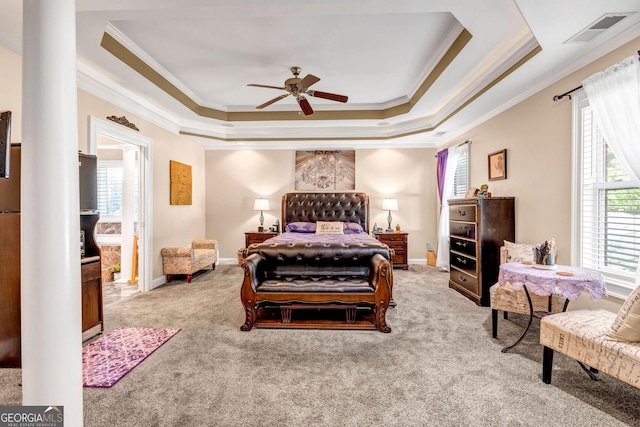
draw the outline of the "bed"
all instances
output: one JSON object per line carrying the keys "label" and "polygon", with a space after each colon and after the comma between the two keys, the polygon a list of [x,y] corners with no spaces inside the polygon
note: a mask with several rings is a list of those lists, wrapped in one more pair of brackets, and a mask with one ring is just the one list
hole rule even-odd
{"label": "bed", "polygon": [[247,256],[243,262],[244,276],[240,296],[247,317],[241,329],[247,331],[255,327],[359,329],[374,329],[389,333],[391,329],[386,323],[386,313],[390,304],[393,282],[390,248],[369,235],[369,198],[365,193],[288,193],[282,196],[282,219],[283,233],[262,243],[247,247]]}

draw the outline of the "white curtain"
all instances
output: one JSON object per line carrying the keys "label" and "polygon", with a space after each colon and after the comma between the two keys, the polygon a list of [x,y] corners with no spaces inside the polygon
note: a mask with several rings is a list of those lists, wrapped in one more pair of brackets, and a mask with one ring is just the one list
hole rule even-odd
{"label": "white curtain", "polygon": [[454,179],[458,160],[463,147],[458,146],[449,148],[443,188],[443,192],[439,223],[438,236],[436,267],[443,269],[449,270],[449,237],[450,233],[449,222],[449,210],[448,199],[452,197],[454,183]]}
{"label": "white curtain", "polygon": [[[607,143],[619,161],[636,185],[640,187],[640,61],[637,55],[626,59],[602,72],[597,73],[582,82],[596,121],[600,128]],[[640,259],[636,273],[636,285],[640,285]]]}
{"label": "white curtain", "polygon": [[594,75],[582,82],[596,120],[609,146],[636,185],[640,187],[640,61],[638,56],[633,56],[605,70]]}

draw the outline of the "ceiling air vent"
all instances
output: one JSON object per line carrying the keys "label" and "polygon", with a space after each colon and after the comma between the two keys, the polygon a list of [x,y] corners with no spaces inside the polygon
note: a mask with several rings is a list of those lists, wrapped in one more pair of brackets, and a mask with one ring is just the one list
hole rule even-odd
{"label": "ceiling air vent", "polygon": [[611,13],[603,15],[594,22],[588,26],[566,41],[565,43],[583,42],[587,42],[606,31],[616,24],[632,14],[634,12],[629,12],[627,13]]}

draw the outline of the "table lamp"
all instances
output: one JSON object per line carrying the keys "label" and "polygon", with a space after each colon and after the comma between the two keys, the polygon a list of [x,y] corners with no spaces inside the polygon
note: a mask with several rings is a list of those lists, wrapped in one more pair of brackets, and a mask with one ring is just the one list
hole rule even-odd
{"label": "table lamp", "polygon": [[385,230],[388,232],[392,232],[393,230],[391,227],[392,218],[391,211],[396,211],[398,210],[398,206],[397,199],[393,198],[385,198],[384,200],[383,198],[382,209],[384,210],[388,210],[389,212],[387,219],[388,221],[388,228]]}
{"label": "table lamp", "polygon": [[255,199],[254,206],[254,211],[260,211],[260,225],[258,229],[259,233],[264,231],[263,222],[264,224],[264,218],[263,211],[268,210],[266,211],[270,210],[269,201],[268,199],[260,198],[259,199]]}

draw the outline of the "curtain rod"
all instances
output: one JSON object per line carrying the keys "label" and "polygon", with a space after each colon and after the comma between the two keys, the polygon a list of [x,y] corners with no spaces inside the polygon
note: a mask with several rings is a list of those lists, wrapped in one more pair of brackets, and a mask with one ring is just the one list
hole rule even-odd
{"label": "curtain rod", "polygon": [[[564,93],[560,95],[556,95],[552,98],[554,102],[559,100],[566,96],[568,96],[570,100],[571,99],[571,95],[570,94],[582,88],[583,88],[582,84],[581,86],[575,88]],[[638,56],[640,56],[640,50],[637,51]]]}
{"label": "curtain rod", "polygon": [[[473,142],[469,140],[467,140],[463,142],[457,145],[457,146],[461,146],[465,144],[470,144]],[[436,155],[433,157],[437,157],[437,153]],[[441,151],[443,151],[442,149]]]}
{"label": "curtain rod", "polygon": [[582,85],[580,86],[575,88],[564,93],[560,95],[556,95],[552,98],[554,102],[559,100],[566,96],[568,96],[570,100],[571,99],[571,95],[570,94],[582,88],[583,87]]}

